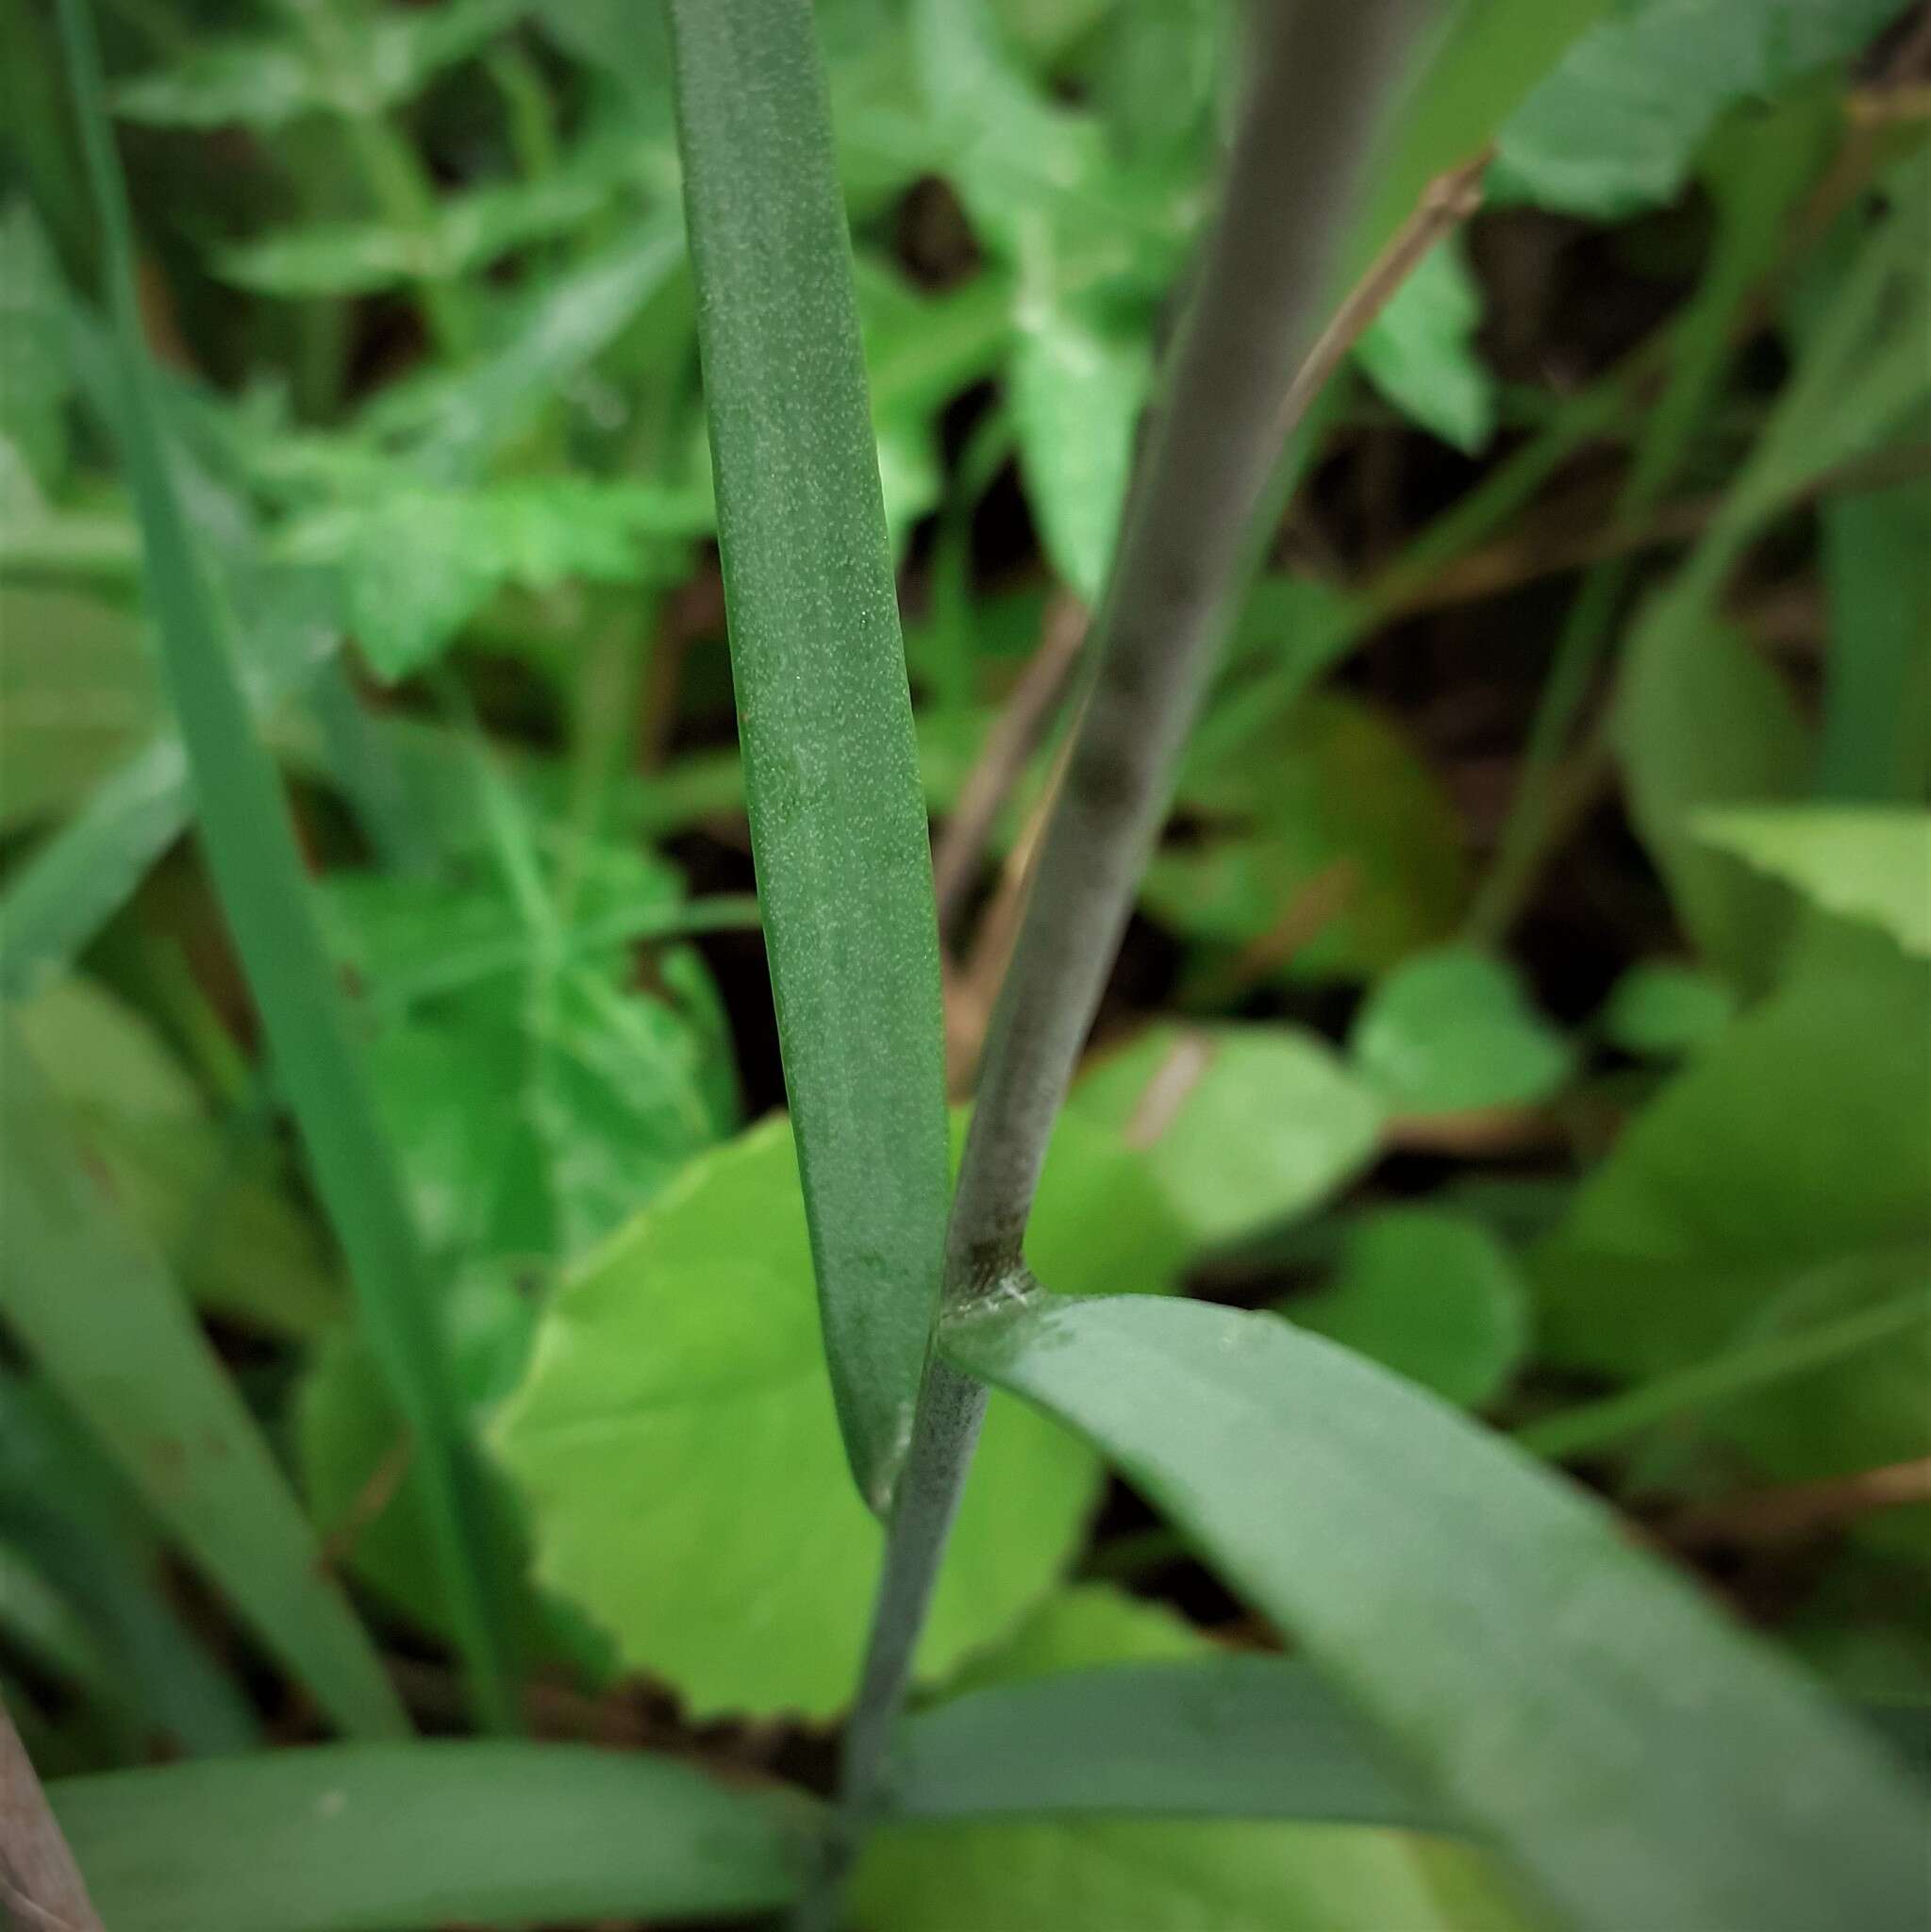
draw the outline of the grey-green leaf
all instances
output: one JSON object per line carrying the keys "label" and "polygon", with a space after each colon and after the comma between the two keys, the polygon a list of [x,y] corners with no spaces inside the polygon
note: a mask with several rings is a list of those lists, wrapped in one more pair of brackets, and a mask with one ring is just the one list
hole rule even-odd
{"label": "grey-green leaf", "polygon": [[123,1227],[92,1178],[15,1024],[8,1018],[0,1034],[0,1166],[8,1208],[4,1277],[8,1324],[156,1512],[345,1730],[378,1736],[404,1729],[403,1712],[375,1650],[322,1561],[315,1539],[249,1415],[201,1336],[176,1290],[149,1252]]}
{"label": "grey-green leaf", "polygon": [[509,1928],[552,1923],[746,1915],[786,1904],[801,1888],[813,1836],[808,1804],[785,1793],[730,1790],[668,1759],[565,1745],[441,1742],[397,1746],[323,1747],[57,1781],[49,1794],[104,1919],[119,1932],[426,1932],[450,1924]]}
{"label": "grey-green leaf", "polygon": [[720,538],[754,852],[834,1391],[854,1477],[874,1507],[884,1503],[906,1438],[936,1302],[948,1184],[937,934],[925,819],[857,327],[850,256],[811,15],[801,0],[674,0],[672,14],[681,149],[718,502]]}
{"label": "grey-green leaf", "polygon": [[895,1753],[889,1816],[930,1820],[1118,1814],[1157,1817],[1273,1818],[1367,1824],[1407,1829],[1458,1830],[1461,1822],[1450,1808],[1422,1797],[1392,1758],[1386,1744],[1307,1665],[1269,1656],[1229,1655],[1068,1671],[967,1690],[909,1720]]}
{"label": "grey-green leaf", "polygon": [[1140,1296],[1032,1306],[956,1324],[947,1348],[965,1367],[1039,1405],[1099,1444],[1364,1713],[1383,1725],[1427,1781],[1498,1841],[1579,1924],[1611,1932],[1640,1926],[1811,1932],[1827,1924],[1897,1928],[1923,1925],[1924,1813],[1903,1774],[1812,1687],[1627,1542],[1604,1511],[1487,1432],[1356,1356],[1268,1316]]}

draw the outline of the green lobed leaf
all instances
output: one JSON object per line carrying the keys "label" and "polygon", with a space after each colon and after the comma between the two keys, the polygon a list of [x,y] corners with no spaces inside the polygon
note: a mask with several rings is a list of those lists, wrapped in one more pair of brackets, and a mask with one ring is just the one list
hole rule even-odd
{"label": "green lobed leaf", "polygon": [[853,292],[850,250],[835,170],[823,76],[808,13],[787,0],[672,1],[678,115],[733,666],[754,853],[833,1388],[853,1476],[872,1507],[883,1507],[903,1453],[937,1302],[947,1187],[939,957],[927,832]]}
{"label": "green lobed leaf", "polygon": [[237,36],[201,42],[175,63],[135,77],[116,88],[112,106],[122,117],[156,125],[208,128],[236,124],[269,132],[310,112],[351,118],[373,115],[409,99],[441,70],[472,56],[529,9],[529,0],[446,0],[434,8],[380,8],[359,35],[354,70],[341,74],[321,63],[307,42],[292,35]]}
{"label": "green lobed leaf", "polygon": [[1678,961],[1640,961],[1621,974],[1596,1020],[1605,1038],[1619,1050],[1640,1058],[1668,1060],[1686,1056],[1719,1039],[1737,1012],[1735,991],[1714,975]]}
{"label": "green lobed leaf", "polygon": [[1723,112],[1741,101],[1770,99],[1807,74],[1855,55],[1904,9],[1898,0],[1634,0],[1585,33],[1501,128],[1493,182],[1498,193],[1576,214],[1610,220],[1673,199],[1685,186],[1703,143]]}
{"label": "green lobed leaf", "polygon": [[280,538],[280,553],[294,564],[336,566],[341,575],[343,624],[378,675],[392,681],[420,670],[442,651],[492,593],[508,583],[541,591],[575,578],[624,584],[648,578],[657,567],[651,540],[700,535],[709,527],[709,510],[697,497],[648,485],[552,475],[462,490],[396,484],[299,518]]}
{"label": "green lobed leaf", "polygon": [[1376,388],[1408,417],[1466,454],[1479,454],[1493,434],[1499,407],[1499,384],[1477,353],[1475,339],[1482,321],[1482,298],[1458,232],[1445,239],[1427,253],[1361,338],[1356,349],[1356,359]]}
{"label": "green lobed leaf", "polygon": [[737,1916],[786,1905],[801,1890],[812,1856],[813,1820],[808,1803],[788,1793],[728,1790],[679,1762],[577,1746],[442,1741],[393,1746],[320,1747],[56,1781],[48,1794],[104,1919],[120,1932],[429,1932],[451,1924],[507,1928],[560,1921]]}
{"label": "green lobed leaf", "polygon": [[1637,831],[1665,878],[1682,927],[1710,964],[1741,989],[1758,991],[1769,979],[1789,930],[1790,905],[1787,891],[1696,839],[1694,818],[1705,809],[1789,796],[1806,785],[1812,758],[1806,735],[1776,673],[1734,633],[1667,592],[1637,619],[1627,645],[1611,724]]}
{"label": "green lobed leaf", "polygon": [[[541,1318],[528,1374],[497,1419],[492,1438],[530,1506],[540,1580],[610,1632],[624,1663],[674,1684],[694,1715],[791,1711],[815,1719],[834,1714],[851,1694],[882,1543],[881,1530],[843,1475],[839,1433],[812,1304],[810,1256],[789,1124],[777,1117],[690,1164],[656,1203],[562,1285]],[[920,1674],[935,1678],[1003,1633],[1055,1583],[1075,1552],[1098,1490],[1094,1460],[1016,1405],[995,1401],[924,1641]],[[1077,1289],[1182,1246],[1138,1158],[1110,1137],[1068,1120],[1054,1140],[1029,1243],[1036,1263]]]}
{"label": "green lobed leaf", "polygon": [[1575,1056],[1568,1041],[1535,1010],[1519,974],[1507,963],[1463,946],[1415,956],[1375,985],[1356,1018],[1349,1041],[1351,1058],[1392,1110],[1422,1116],[1530,1105],[1548,1099],[1563,1086],[1573,1071]]}
{"label": "green lobed leaf", "polygon": [[1124,505],[1138,420],[1152,379],[1151,353],[1143,336],[1122,334],[1052,289],[1049,267],[1027,273],[1015,313],[1017,336],[1008,379],[1020,457],[1045,552],[1058,576],[1090,606],[1099,599]]}
{"label": "green lobed leaf", "polygon": [[1527,1283],[1507,1250],[1480,1223],[1468,1216],[1423,1208],[1388,1208],[1358,1218],[1349,1226],[1335,1281],[1317,1295],[1294,1299],[1282,1309],[1292,1321],[1379,1362],[1462,1407],[1477,1408],[1495,1398],[1528,1355],[1531,1306]]}
{"label": "green lobed leaf", "polygon": [[[870,1843],[854,1883],[855,1920],[870,1932],[1190,1932],[1265,1925],[1311,1932],[1432,1932],[1450,1924],[1431,1894],[1432,1859],[1473,1861],[1463,1850],[1354,1824],[1259,1822],[1271,1792],[1288,1792],[1310,1767],[1295,1757],[1348,1732],[1349,1719],[1309,1728],[1307,1706],[1290,1710],[1260,1686],[1296,1669],[1273,1659],[1225,1657],[1171,1610],[1091,1586],[1066,1591],[1042,1607],[1006,1647],[970,1667],[966,1693],[908,1723],[906,1737],[912,1777],[929,1770],[948,1804],[931,1823],[884,1823]],[[1056,1816],[1051,1794],[1060,1776],[1079,1777],[1090,1745],[1119,1747],[1096,1778],[1111,1799],[1137,1782],[1147,1795],[1198,1774],[1229,1802],[1220,1818],[1138,1816]],[[956,1769],[926,1759],[922,1735],[1010,1768],[1017,1790],[1046,1801],[1047,1816],[974,1819],[972,1757]],[[1162,1733],[1133,1727],[1135,1691],[1159,1686],[1151,1716],[1177,1693],[1192,1711],[1164,1761],[1152,1761]],[[1371,1752],[1355,1761],[1369,1816],[1414,1820],[1413,1801],[1385,1781]],[[1195,1699],[1216,1678],[1231,1696],[1236,1680],[1257,1694],[1240,1718]],[[1248,1757],[1235,1740],[1250,1719],[1265,1725],[1268,1713],[1283,1721],[1269,1748]],[[1016,1765],[1045,1708],[1080,1722],[1037,1740],[1037,1750]],[[1005,1734],[989,1735],[973,1713],[1014,1718]],[[1124,1707],[1099,1704],[1108,1684],[1124,1692]],[[1498,1928],[1513,1922],[1494,1913],[1484,1922]]]}
{"label": "green lobed leaf", "polygon": [[1265,970],[1298,977],[1365,977],[1388,969],[1415,949],[1446,940],[1466,897],[1466,863],[1453,807],[1395,725],[1375,711],[1340,692],[1320,692],[1294,705],[1231,756],[1192,755],[1181,773],[1180,809],[1196,822],[1197,837],[1157,852],[1141,891],[1146,910],[1192,938],[1266,952],[1300,907],[1319,908],[1308,935]]}
{"label": "green lobed leaf", "polygon": [[1383,1110],[1374,1094],[1310,1031],[1280,1025],[1250,1024],[1192,1027],[1153,1026],[1124,1050],[1105,1056],[1081,1074],[1070,1106],[1079,1119],[1108,1129],[1140,1150],[1174,1214],[1200,1247],[1226,1244],[1309,1212],[1369,1164],[1377,1151]]}
{"label": "green lobed leaf", "polygon": [[225,280],[259,292],[291,298],[377,292],[413,280],[471,275],[515,250],[581,226],[611,202],[629,170],[626,158],[573,157],[570,166],[543,178],[486,185],[438,201],[426,220],[405,226],[386,222],[325,224],[271,234],[221,251],[215,265]]}
{"label": "green lobed leaf", "polygon": [[1931,811],[1798,806],[1706,812],[1694,821],[1697,835],[1707,843],[1793,887],[1828,912],[1879,926],[1909,953],[1931,958]]}
{"label": "green lobed leaf", "polygon": [[373,1646],[322,1562],[307,1523],[241,1402],[160,1267],[103,1201],[10,1015],[0,1020],[0,1158],[8,1203],[8,1239],[1,1252],[8,1324],[165,1524],[345,1730],[378,1736],[404,1728],[403,1712]]}
{"label": "green lobed leaf", "polygon": [[[1931,1037],[1923,1019],[1931,996],[1931,969],[1871,931],[1849,928],[1812,934],[1788,983],[1708,1043],[1634,1122],[1581,1191],[1565,1224],[1532,1257],[1553,1357],[1625,1377],[1659,1376],[1732,1348],[1792,1338],[1897,1296],[1900,1282],[1924,1279],[1924,1243],[1931,1239]],[[1922,1389],[1931,1369],[1931,1324],[1922,1324],[1874,1349],[1704,1417],[1705,1429],[1740,1446],[1772,1474],[1792,1478],[1840,1474],[1931,1453]],[[1889,1518],[1908,1537],[1907,1510]]]}
{"label": "green lobed leaf", "polygon": [[1578,1924],[1623,1932],[1632,1925],[1748,1925],[1756,1932],[1806,1932],[1840,1921],[1900,1928],[1922,1923],[1923,1810],[1903,1774],[1799,1674],[1710,1609],[1691,1588],[1633,1549],[1601,1507],[1410,1385],[1275,1318],[1190,1303],[1129,1297],[1038,1303],[953,1324],[945,1346],[963,1366],[1041,1407],[1093,1441],[1401,1747],[1419,1774],[1487,1832]]}

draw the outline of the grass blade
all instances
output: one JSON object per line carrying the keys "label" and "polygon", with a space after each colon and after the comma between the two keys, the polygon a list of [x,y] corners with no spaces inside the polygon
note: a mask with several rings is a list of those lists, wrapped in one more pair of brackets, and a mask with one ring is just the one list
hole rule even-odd
{"label": "grass blade", "polygon": [[8,1319],[53,1383],[172,1531],[346,1731],[375,1738],[404,1731],[407,1722],[380,1659],[323,1562],[308,1524],[250,1417],[159,1264],[126,1230],[92,1180],[31,1057],[10,1020],[0,1022],[0,1173],[8,1206],[8,1236],[0,1256]]}
{"label": "grass blade", "polygon": [[1461,1822],[1448,1807],[1423,1798],[1395,1767],[1383,1741],[1306,1666],[1275,1657],[1233,1655],[1191,1660],[1125,1664],[989,1686],[951,1699],[907,1722],[897,1746],[885,1820],[1032,1818],[1054,1814],[1289,1819],[1362,1824],[1406,1829],[1457,1830]]}
{"label": "grass blade", "polygon": [[806,0],[672,0],[678,123],[718,502],[719,529],[754,852],[833,1386],[853,1474],[870,1504],[882,1508],[905,1446],[935,1309],[948,1183],[938,946],[928,839],[824,78]]}
{"label": "grass blade", "polygon": [[327,1747],[55,1781],[48,1794],[107,1922],[118,1932],[425,1932],[456,1923],[480,1927],[751,1914],[794,1896],[812,1854],[812,1810],[801,1798],[724,1789],[686,1766],[645,1755],[507,1742],[421,1743]]}
{"label": "grass blade", "polygon": [[1476,1424],[1359,1357],[1273,1317],[1140,1296],[1066,1302],[1040,1296],[1034,1306],[956,1323],[946,1344],[966,1368],[1029,1399],[1094,1441],[1406,1752],[1431,1790],[1450,1797],[1585,1927],[1751,1927],[1753,1932],[1814,1932],[1819,1925],[1922,1926],[1923,1818],[1903,1777],[1816,1690],[1634,1548],[1607,1515]]}
{"label": "grass blade", "polygon": [[128,210],[106,121],[98,51],[84,0],[62,0],[60,14],[92,186],[104,235],[114,317],[122,440],[143,537],[148,591],[160,637],[162,668],[189,756],[208,862],[324,1201],[345,1253],[367,1333],[413,1432],[437,1561],[446,1583],[478,1712],[492,1726],[511,1723],[514,1705],[501,1622],[486,1554],[484,1498],[446,1367],[427,1274],[330,972],[275,769],[254,731],[225,622],[195,548],[173,475],[160,404],[140,329]]}

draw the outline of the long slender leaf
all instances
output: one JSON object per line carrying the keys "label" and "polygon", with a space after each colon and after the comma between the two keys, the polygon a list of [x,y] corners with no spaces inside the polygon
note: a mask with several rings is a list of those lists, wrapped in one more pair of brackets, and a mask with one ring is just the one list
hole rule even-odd
{"label": "long slender leaf", "polygon": [[723,1788],[684,1765],[636,1754],[502,1742],[443,1742],[321,1748],[56,1781],[49,1797],[107,1923],[117,1932],[424,1932],[457,1923],[480,1927],[742,1914],[783,1904],[798,1890],[811,1853],[812,1814],[806,1800]]}
{"label": "long slender leaf", "polygon": [[1923,1818],[1899,1774],[1814,1690],[1625,1542],[1607,1516],[1478,1426],[1351,1353],[1266,1316],[1139,1296],[1015,1308],[954,1324],[948,1349],[965,1367],[1035,1402],[1101,1445],[1366,1714],[1383,1724],[1428,1782],[1506,1848],[1580,1924],[1622,1932],[1633,1927],[1810,1932],[1826,1924],[1894,1928],[1924,1924]]}
{"label": "long slender leaf", "polygon": [[907,1723],[896,1748],[886,1818],[931,1820],[1101,1813],[1347,1822],[1404,1828],[1459,1830],[1462,1823],[1451,1808],[1422,1796],[1390,1757],[1386,1744],[1307,1666],[1273,1657],[1233,1656],[1119,1665],[990,1686],[950,1699]]}
{"label": "long slender leaf", "polygon": [[831,1374],[848,1457],[862,1494],[882,1507],[905,1445],[937,1300],[947,1181],[937,935],[925,819],[823,74],[805,0],[673,0],[677,106],[733,661],[756,863]]}
{"label": "long slender leaf", "polygon": [[8,1231],[0,1259],[7,1320],[153,1508],[345,1729],[367,1736],[391,1735],[406,1728],[404,1715],[377,1655],[325,1568],[308,1523],[243,1407],[158,1262],[128,1233],[86,1171],[42,1076],[10,1020],[0,1033],[0,1178],[8,1203]]}
{"label": "long slender leaf", "polygon": [[478,1708],[491,1724],[508,1724],[513,1713],[499,1609],[490,1577],[484,1491],[462,1431],[461,1408],[447,1372],[426,1270],[377,1122],[308,893],[297,845],[274,765],[255,734],[224,614],[199,558],[170,466],[167,428],[139,325],[129,214],[103,109],[98,50],[83,0],[63,0],[60,14],[93,194],[105,235],[114,312],[120,429],[142,531],[149,592],[160,637],[163,671],[186,744],[211,871],[331,1220],[343,1245],[370,1339],[415,1435],[416,1466],[429,1507],[432,1543],[450,1595]]}

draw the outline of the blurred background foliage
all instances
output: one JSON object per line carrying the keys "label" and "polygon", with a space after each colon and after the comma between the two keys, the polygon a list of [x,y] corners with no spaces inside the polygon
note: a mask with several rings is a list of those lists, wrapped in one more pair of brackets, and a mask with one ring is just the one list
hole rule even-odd
{"label": "blurred background foliage", "polygon": [[[1285,459],[1254,577],[1056,1146],[1032,1245],[1037,1271],[1060,1291],[1188,1292],[1275,1306],[1560,1457],[1845,1690],[1892,1702],[1931,1701],[1931,14],[1894,0],[1619,0],[1595,20],[1500,128],[1477,210],[1440,233],[1353,347]],[[821,1365],[743,818],[661,19],[616,0],[102,0],[118,132],[136,204],[147,337],[163,370],[179,474],[237,630],[250,698],[291,791],[394,1158],[441,1282],[471,1421],[489,1459],[537,1724],[560,1734],[688,1741],[804,1774],[848,1690],[876,1563],[876,1526],[849,1491]],[[96,1226],[9,1216],[0,1375],[0,1674],[51,1772],[313,1735],[307,1688],[271,1667],[254,1573],[308,1531],[372,1618],[417,1710],[454,1712],[406,1433],[342,1292],[193,841],[187,772],[158,686],[141,602],[141,544],[111,456],[110,361],[68,95],[46,12],[0,0],[8,89],[0,201],[0,977],[8,1010],[8,1192],[60,1184]],[[951,1043],[962,1100],[1007,944],[1017,882],[1063,732],[1065,667],[1099,592],[1142,412],[1210,195],[1240,46],[1218,0],[820,0],[927,792],[942,854]],[[933,1681],[1267,1641],[1095,1460],[1037,1418],[999,1403],[926,1640]],[[1421,1924],[1458,1882],[1372,1836],[1248,1825],[1161,1827],[1165,1876],[1194,1919],[1276,1897],[1323,1925]],[[894,1840],[860,1891],[881,1924],[999,1919],[1017,1870],[1040,1924],[1107,1926],[1120,1854],[1063,1824]],[[242,1438],[261,1460],[244,1521],[208,1457],[162,1467],[125,1412],[151,1399],[171,1441]],[[550,1284],[567,1268],[595,1279],[594,1321],[549,1333]],[[1533,8],[1478,0],[1504,53]],[[1032,715],[1036,743],[1002,765],[998,731]]]}

